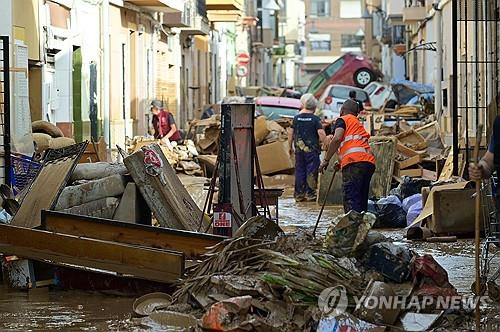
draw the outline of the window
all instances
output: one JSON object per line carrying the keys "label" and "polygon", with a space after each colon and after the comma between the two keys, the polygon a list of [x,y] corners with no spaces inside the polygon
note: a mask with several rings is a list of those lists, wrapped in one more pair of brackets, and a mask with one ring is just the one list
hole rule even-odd
{"label": "window", "polygon": [[357,48],[361,47],[364,40],[364,36],[361,35],[361,36],[353,34],[342,34],[341,37],[341,47],[344,48]]}
{"label": "window", "polygon": [[335,74],[341,69],[345,62],[346,61],[342,58],[340,58],[328,66],[325,70],[325,72],[328,77],[332,77]]}
{"label": "window", "polygon": [[311,41],[310,43],[310,47],[311,51],[331,51],[331,42],[329,41],[324,40],[322,41]]}
{"label": "window", "polygon": [[361,1],[359,0],[341,0],[340,3],[340,17],[343,18],[361,18],[362,14],[362,10]]}
{"label": "window", "polygon": [[310,33],[308,36],[310,48],[311,51],[330,51],[331,49],[331,35],[329,34],[322,34]]}
{"label": "window", "polygon": [[311,3],[311,10],[310,15],[316,17],[323,17],[330,16],[330,0],[312,0]]}
{"label": "window", "polygon": [[395,25],[394,27],[393,25],[392,36],[392,43],[395,44],[404,44],[405,42],[405,26],[403,25]]}
{"label": "window", "polygon": [[359,101],[364,102],[369,99],[368,95],[365,91],[358,89],[344,87],[338,86],[333,86],[330,90],[328,95],[339,99],[350,99],[349,94],[352,90],[356,92],[356,99],[361,100]]}

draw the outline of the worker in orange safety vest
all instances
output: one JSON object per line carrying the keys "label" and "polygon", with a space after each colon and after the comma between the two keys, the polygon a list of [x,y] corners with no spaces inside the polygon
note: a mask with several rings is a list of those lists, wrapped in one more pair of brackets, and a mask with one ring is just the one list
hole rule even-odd
{"label": "worker in orange safety vest", "polygon": [[368,198],[371,178],[375,170],[375,158],[371,151],[368,141],[370,136],[358,119],[359,108],[357,103],[350,99],[345,101],[341,109],[340,117],[336,121],[332,131],[334,135],[330,135],[325,139],[328,149],[319,169],[321,173],[327,168],[331,159],[336,152],[339,158],[340,163],[334,167],[338,167],[342,170],[342,176],[344,207],[346,213],[351,210],[362,212],[367,210]]}

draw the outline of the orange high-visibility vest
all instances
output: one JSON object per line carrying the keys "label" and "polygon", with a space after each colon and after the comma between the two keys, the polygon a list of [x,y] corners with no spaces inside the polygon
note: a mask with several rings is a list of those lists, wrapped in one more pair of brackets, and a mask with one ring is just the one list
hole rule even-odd
{"label": "orange high-visibility vest", "polygon": [[370,136],[356,116],[350,114],[340,117],[345,121],[346,127],[344,133],[344,135],[339,148],[338,153],[341,168],[353,163],[362,162],[369,162],[375,165],[375,158],[371,151],[368,141]]}

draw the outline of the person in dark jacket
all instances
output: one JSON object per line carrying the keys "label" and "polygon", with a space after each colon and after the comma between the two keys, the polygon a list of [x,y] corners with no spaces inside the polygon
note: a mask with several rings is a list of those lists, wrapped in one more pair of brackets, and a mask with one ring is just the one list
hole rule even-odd
{"label": "person in dark jacket", "polygon": [[320,162],[321,143],[326,136],[319,117],[314,115],[317,105],[317,99],[311,94],[306,94],[301,97],[302,109],[294,118],[292,125],[288,133],[289,151],[290,155],[295,154],[295,190],[294,194],[296,201],[316,201],[316,194],[318,174],[318,169]]}
{"label": "person in dark jacket", "polygon": [[158,100],[153,100],[151,103],[151,112],[153,115],[152,123],[154,128],[154,138],[161,140],[175,141],[178,143],[182,143],[182,138],[179,131],[176,126],[173,115],[168,111],[163,109],[162,102]]}
{"label": "person in dark jacket", "polygon": [[350,99],[351,99],[357,103],[358,107],[358,115],[362,110],[363,112],[364,108],[363,104],[360,100],[356,98],[357,96],[357,95],[356,91],[352,90],[349,93],[349,95]]}

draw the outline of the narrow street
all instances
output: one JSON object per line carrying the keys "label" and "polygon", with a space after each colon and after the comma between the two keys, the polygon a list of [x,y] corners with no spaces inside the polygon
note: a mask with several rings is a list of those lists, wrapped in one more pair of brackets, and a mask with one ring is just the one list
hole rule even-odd
{"label": "narrow street", "polygon": [[500,331],[500,0],[63,0],[0,0],[0,331],[284,331],[289,332],[404,331]]}
{"label": "narrow street", "polygon": [[[135,298],[117,296],[92,292],[38,289],[27,292],[10,290],[4,287],[0,289],[0,329],[17,330],[48,330],[53,329],[95,331],[140,331],[147,327],[133,323],[131,309]],[[387,230],[382,232],[397,243],[404,243],[420,254],[431,254],[448,273],[450,282],[454,285],[461,294],[471,294],[470,285],[474,280],[474,261],[473,240],[469,239],[461,240],[455,243],[434,243],[407,241],[404,238],[404,230]],[[299,229],[306,229],[311,230],[319,212],[320,207],[314,203],[306,203],[296,204],[292,195],[292,188],[287,188],[284,198],[280,199],[281,227],[287,232],[295,232]],[[339,208],[326,207],[318,231],[319,235],[324,235],[329,222],[342,212]],[[498,306],[490,310],[492,317],[498,316]],[[162,331],[163,327],[160,326],[146,330],[153,331]],[[497,257],[492,264],[500,264],[500,257]],[[192,181],[184,179],[185,183],[192,183]],[[189,188],[199,187],[187,184]],[[196,193],[201,190],[192,190]]]}

